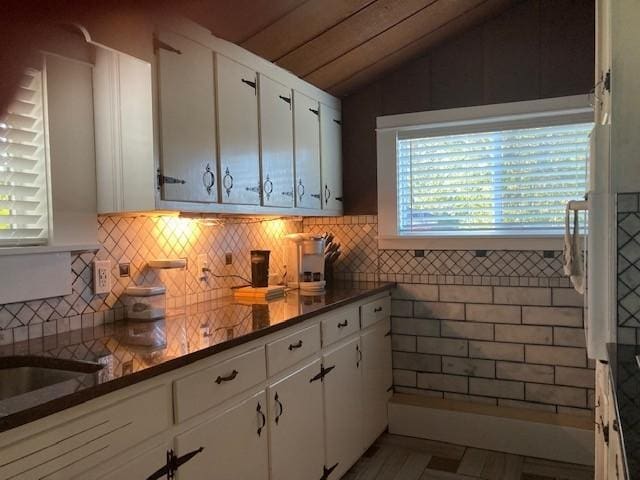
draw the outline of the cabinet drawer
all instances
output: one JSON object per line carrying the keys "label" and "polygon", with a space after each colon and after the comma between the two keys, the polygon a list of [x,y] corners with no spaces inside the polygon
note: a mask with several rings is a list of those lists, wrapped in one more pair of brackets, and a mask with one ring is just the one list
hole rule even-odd
{"label": "cabinet drawer", "polygon": [[322,340],[323,346],[329,345],[358,331],[360,327],[359,324],[359,313],[357,305],[332,312],[322,319],[321,323],[322,335]]}
{"label": "cabinet drawer", "polygon": [[168,428],[171,422],[169,392],[165,387],[158,387],[135,396],[120,401],[116,404],[104,407],[97,411],[72,420],[19,442],[14,443],[0,451],[1,462],[0,471],[0,479],[68,479],[87,470],[156,434]]}
{"label": "cabinet drawer", "polygon": [[222,362],[178,380],[174,381],[174,409],[175,421],[179,423],[197,414],[207,410],[239,393],[248,389],[266,379],[265,357],[263,346]]}
{"label": "cabinet drawer", "polygon": [[280,371],[295,364],[299,361],[319,351],[320,349],[320,326],[317,324],[310,327],[300,330],[281,339],[267,344],[267,362],[269,377]]}
{"label": "cabinet drawer", "polygon": [[387,296],[370,302],[363,305],[360,308],[361,325],[363,329],[368,327],[390,316],[390,297]]}

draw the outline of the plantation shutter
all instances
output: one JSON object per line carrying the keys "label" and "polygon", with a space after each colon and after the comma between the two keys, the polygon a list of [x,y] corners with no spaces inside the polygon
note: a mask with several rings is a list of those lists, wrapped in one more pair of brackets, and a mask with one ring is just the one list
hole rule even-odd
{"label": "plantation shutter", "polygon": [[402,235],[469,236],[559,235],[563,233],[565,205],[567,201],[584,197],[586,190],[586,169],[592,123],[575,123],[560,125],[434,136],[422,135],[418,138],[399,138],[397,145],[397,184],[398,233]]}
{"label": "plantation shutter", "polygon": [[43,106],[42,73],[34,69],[28,69],[22,77],[16,97],[5,114],[0,116],[0,246],[17,245],[37,245],[46,243],[48,230],[47,179]]}

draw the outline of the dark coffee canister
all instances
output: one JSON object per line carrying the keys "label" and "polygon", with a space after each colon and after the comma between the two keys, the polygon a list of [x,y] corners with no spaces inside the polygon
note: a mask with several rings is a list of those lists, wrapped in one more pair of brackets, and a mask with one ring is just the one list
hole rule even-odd
{"label": "dark coffee canister", "polygon": [[251,273],[252,287],[256,288],[261,287],[268,287],[269,267],[269,260],[270,250],[251,250]]}

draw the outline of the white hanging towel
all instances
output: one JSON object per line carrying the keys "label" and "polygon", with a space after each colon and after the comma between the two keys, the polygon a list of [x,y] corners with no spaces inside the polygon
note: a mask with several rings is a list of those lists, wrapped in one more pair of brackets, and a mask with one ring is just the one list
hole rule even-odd
{"label": "white hanging towel", "polygon": [[[569,276],[572,284],[578,293],[584,294],[585,285],[584,270],[584,264],[582,251],[579,232],[579,210],[571,210],[567,204],[565,215],[565,225],[564,242],[563,261],[564,271],[565,275]],[[574,216],[573,221],[573,231],[571,230],[570,221],[570,216],[572,211]]]}

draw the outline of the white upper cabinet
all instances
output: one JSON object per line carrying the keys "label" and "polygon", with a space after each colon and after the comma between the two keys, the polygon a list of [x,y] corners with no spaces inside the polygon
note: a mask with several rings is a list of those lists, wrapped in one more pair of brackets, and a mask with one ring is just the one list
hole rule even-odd
{"label": "white upper cabinet", "polygon": [[300,208],[321,209],[320,148],[319,103],[298,91],[294,91],[293,101],[294,117],[294,137],[295,181],[295,196],[296,206]]}
{"label": "white upper cabinet", "polygon": [[341,213],[343,208],[342,164],[341,125],[341,113],[337,110],[322,104],[321,103],[320,108],[321,169],[322,173],[322,191],[323,209],[334,211]]}
{"label": "white upper cabinet", "polygon": [[168,32],[160,32],[158,36],[159,46],[157,50],[158,70],[159,126],[161,154],[162,196],[163,200],[198,202],[218,202],[217,189],[216,124],[213,74],[213,53],[209,48],[176,34]]}
{"label": "white upper cabinet", "polygon": [[253,205],[259,205],[261,197],[259,159],[258,107],[257,76],[256,72],[220,54],[216,54],[216,82],[218,106],[218,132],[220,159],[221,197],[222,203]]}
{"label": "white upper cabinet", "polygon": [[147,211],[155,209],[155,187],[157,175],[154,156],[153,141],[152,78],[151,64],[123,54],[102,48],[96,48],[93,72],[94,113],[97,183],[97,195],[98,213]]}
{"label": "white upper cabinet", "polygon": [[293,131],[292,90],[262,74],[259,77],[260,127],[261,160],[263,205],[275,207],[293,207],[294,203],[293,174]]}

